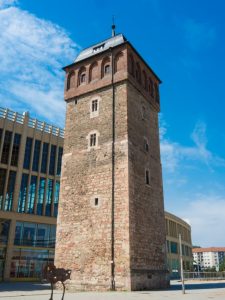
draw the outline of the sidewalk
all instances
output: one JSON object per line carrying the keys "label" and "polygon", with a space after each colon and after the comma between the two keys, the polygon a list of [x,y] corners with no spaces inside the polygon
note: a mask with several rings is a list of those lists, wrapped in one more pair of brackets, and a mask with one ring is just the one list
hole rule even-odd
{"label": "sidewalk", "polygon": [[[105,292],[101,293],[93,292],[86,292],[72,293],[66,292],[64,300],[134,300],[145,300],[149,299],[154,300],[165,300],[167,299],[176,300],[184,298],[186,300],[202,300],[211,299],[220,300],[225,299],[225,281],[201,282],[186,282],[186,295],[182,294],[180,282],[173,281],[169,290],[157,291],[128,292]],[[49,300],[50,296],[50,286],[36,283],[20,283],[0,283],[0,299],[27,300]],[[54,300],[61,300],[62,292],[57,290],[58,291],[54,291]]]}

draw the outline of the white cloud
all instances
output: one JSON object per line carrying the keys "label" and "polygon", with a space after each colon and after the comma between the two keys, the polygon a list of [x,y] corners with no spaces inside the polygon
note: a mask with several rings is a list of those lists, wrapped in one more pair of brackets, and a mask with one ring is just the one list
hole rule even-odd
{"label": "white cloud", "polygon": [[17,4],[19,2],[16,0],[0,0],[0,8],[3,8]]}
{"label": "white cloud", "polygon": [[192,228],[192,242],[203,247],[218,246],[225,246],[225,237],[224,233],[225,223],[225,197],[213,194],[204,194],[206,195],[200,194],[202,195],[197,195],[188,202],[185,208],[180,211],[175,212],[183,219],[188,221]]}
{"label": "white cloud", "polygon": [[171,141],[165,137],[167,132],[166,125],[164,121],[160,119],[162,125],[160,131],[161,143],[160,143],[162,159],[162,164],[165,170],[170,171],[168,172],[173,172],[178,169],[181,165],[181,163],[186,164],[194,161],[198,161],[205,164],[210,168],[214,166],[225,166],[225,160],[217,156],[207,149],[206,126],[205,122],[197,122],[191,136],[192,141],[194,142],[194,146],[188,146],[182,145],[176,142]]}
{"label": "white cloud", "polygon": [[17,1],[1,1],[0,18],[0,58],[1,62],[0,67],[0,106],[10,107],[14,110],[30,110],[31,114],[40,115],[52,123],[56,123],[62,127],[64,123],[64,117],[65,107],[63,99],[63,87],[64,75],[61,69],[66,63],[70,63],[74,60],[78,47],[70,38],[65,30],[57,25],[45,20],[39,18],[17,7],[2,8],[3,4],[13,4]]}

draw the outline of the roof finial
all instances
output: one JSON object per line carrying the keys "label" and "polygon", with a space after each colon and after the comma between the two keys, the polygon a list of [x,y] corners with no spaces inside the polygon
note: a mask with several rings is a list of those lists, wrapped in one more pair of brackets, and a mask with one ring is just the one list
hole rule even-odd
{"label": "roof finial", "polygon": [[115,35],[115,27],[116,27],[114,23],[114,14],[112,17],[112,37],[116,36]]}

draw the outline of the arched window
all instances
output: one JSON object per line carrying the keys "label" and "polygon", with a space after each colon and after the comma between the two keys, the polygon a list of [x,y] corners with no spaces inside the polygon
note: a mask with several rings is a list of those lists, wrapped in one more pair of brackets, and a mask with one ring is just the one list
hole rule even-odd
{"label": "arched window", "polygon": [[83,83],[86,81],[86,74],[84,73],[82,73],[80,77],[80,82]]}
{"label": "arched window", "polygon": [[85,67],[81,67],[78,73],[78,85],[84,84],[86,81],[86,69]]}
{"label": "arched window", "polygon": [[92,81],[98,79],[98,66],[97,62],[95,62],[90,66],[89,75],[89,81]]}
{"label": "arched window", "polygon": [[115,59],[115,72],[117,72],[123,69],[123,54],[124,53],[120,52],[116,54]]}
{"label": "arched window", "polygon": [[139,63],[136,63],[136,78],[139,83],[141,83],[141,71]]}
{"label": "arched window", "polygon": [[155,82],[154,86],[155,94],[155,99],[158,104],[159,104],[159,89],[157,84]]}
{"label": "arched window", "polygon": [[154,95],[154,93],[153,82],[151,78],[149,78],[149,91],[152,98]]}
{"label": "arched window", "polygon": [[108,64],[107,63],[104,67],[104,75],[111,73],[110,72],[110,65]]}
{"label": "arched window", "polygon": [[67,81],[67,90],[68,90],[75,87],[75,73],[76,72],[72,71],[68,74]]}
{"label": "arched window", "polygon": [[145,90],[147,90],[147,79],[146,72],[145,71],[141,72],[143,73],[143,85]]}
{"label": "arched window", "polygon": [[106,76],[110,74],[110,59],[109,57],[105,57],[102,61],[101,74],[102,79],[105,75]]}
{"label": "arched window", "polygon": [[128,72],[132,75],[134,76],[134,60],[132,55],[130,53],[128,63]]}

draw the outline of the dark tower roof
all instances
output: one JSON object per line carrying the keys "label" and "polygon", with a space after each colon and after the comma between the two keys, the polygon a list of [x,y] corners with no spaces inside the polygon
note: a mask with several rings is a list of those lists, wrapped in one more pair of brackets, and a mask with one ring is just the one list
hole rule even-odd
{"label": "dark tower roof", "polygon": [[122,34],[118,34],[97,44],[96,44],[81,51],[77,57],[74,62],[76,63],[90,57],[95,55],[101,52],[105,51],[110,48],[112,48],[119,45],[124,43],[125,41],[126,43],[126,39]]}

